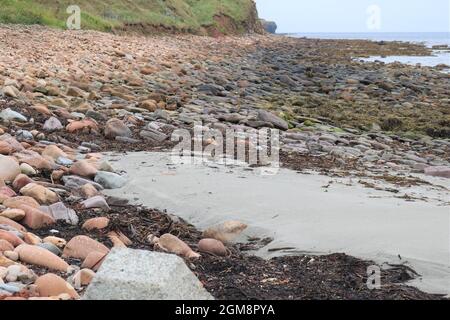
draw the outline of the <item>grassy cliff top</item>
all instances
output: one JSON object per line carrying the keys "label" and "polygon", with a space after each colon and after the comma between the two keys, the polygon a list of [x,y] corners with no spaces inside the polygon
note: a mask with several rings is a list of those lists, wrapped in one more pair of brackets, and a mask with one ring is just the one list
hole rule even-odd
{"label": "grassy cliff top", "polygon": [[[103,31],[124,30],[133,25],[150,26],[195,33],[201,32],[203,28],[215,27],[220,28],[217,17],[225,16],[236,26],[241,27],[245,25],[248,18],[256,16],[256,10],[253,0],[124,0],[28,0],[0,0],[0,23],[29,24],[39,24],[62,28],[66,28],[66,21],[70,14],[66,12],[67,6],[75,4],[81,8],[81,29],[91,29]],[[238,30],[243,32],[247,30]]]}

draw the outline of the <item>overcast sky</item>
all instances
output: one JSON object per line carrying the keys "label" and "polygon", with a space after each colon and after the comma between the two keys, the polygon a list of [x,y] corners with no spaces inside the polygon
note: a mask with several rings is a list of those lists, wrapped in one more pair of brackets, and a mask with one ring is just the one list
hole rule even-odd
{"label": "overcast sky", "polygon": [[450,32],[450,0],[256,0],[260,16],[265,19],[275,21],[278,25],[278,32],[401,32]]}

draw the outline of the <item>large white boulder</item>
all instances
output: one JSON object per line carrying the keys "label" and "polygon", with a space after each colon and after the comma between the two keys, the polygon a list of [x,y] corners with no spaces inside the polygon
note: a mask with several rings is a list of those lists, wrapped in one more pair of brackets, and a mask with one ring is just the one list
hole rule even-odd
{"label": "large white boulder", "polygon": [[87,300],[212,300],[213,298],[204,288],[199,280],[186,265],[183,259],[175,255],[154,252],[142,250],[137,250],[122,248],[114,248],[107,256],[88,288],[82,299]]}

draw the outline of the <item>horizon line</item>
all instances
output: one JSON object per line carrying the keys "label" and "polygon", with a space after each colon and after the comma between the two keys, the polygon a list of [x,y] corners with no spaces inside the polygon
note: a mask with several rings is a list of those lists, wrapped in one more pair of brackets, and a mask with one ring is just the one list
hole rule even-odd
{"label": "horizon line", "polygon": [[289,31],[287,32],[276,32],[276,34],[394,34],[392,33],[401,34],[429,34],[434,33],[449,34],[450,36],[450,31],[379,31],[375,32],[371,31],[365,31],[367,32],[360,31],[356,32],[352,31],[337,31],[339,32],[333,31],[299,31],[301,32],[295,31]]}

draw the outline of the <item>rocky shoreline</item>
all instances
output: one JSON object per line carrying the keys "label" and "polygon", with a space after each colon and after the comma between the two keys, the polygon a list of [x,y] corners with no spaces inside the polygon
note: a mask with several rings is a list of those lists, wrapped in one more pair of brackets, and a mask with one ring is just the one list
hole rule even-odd
{"label": "rocky shoreline", "polygon": [[[111,247],[126,247],[176,253],[184,257],[188,265],[216,299],[435,299],[440,297],[400,284],[418,275],[401,265],[386,271],[382,289],[371,291],[366,286],[366,269],[371,263],[344,255],[279,257],[268,261],[243,254],[254,247],[264,245],[268,239],[255,239],[245,244],[228,243],[226,239],[245,227],[238,222],[204,234],[183,221],[166,213],[130,205],[124,200],[101,195],[102,188],[120,188],[127,181],[102,158],[102,151],[151,151],[170,150],[174,144],[170,138],[175,129],[191,130],[200,125],[200,131],[238,129],[250,135],[251,129],[266,127],[281,130],[281,164],[298,171],[313,170],[329,175],[356,176],[369,188],[378,188],[377,180],[390,184],[389,190],[396,193],[396,186],[427,184],[426,175],[450,179],[450,121],[448,92],[450,77],[438,68],[358,62],[353,58],[371,55],[425,55],[431,53],[426,47],[404,43],[380,43],[356,40],[315,40],[255,35],[244,37],[211,38],[190,36],[152,37],[126,37],[89,31],[67,32],[42,27],[0,26],[0,117],[2,121],[0,130],[0,199],[2,204],[0,216],[0,298],[79,299]],[[448,186],[430,185],[446,191]],[[77,280],[84,285],[73,287]]]}

